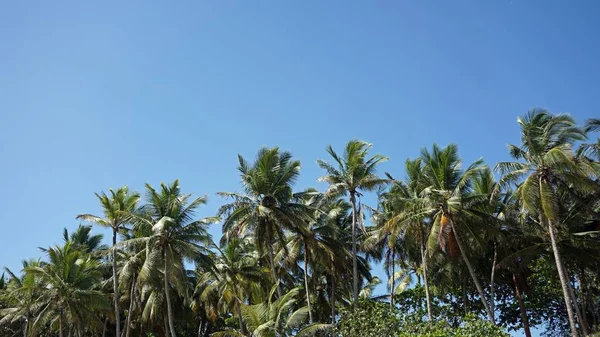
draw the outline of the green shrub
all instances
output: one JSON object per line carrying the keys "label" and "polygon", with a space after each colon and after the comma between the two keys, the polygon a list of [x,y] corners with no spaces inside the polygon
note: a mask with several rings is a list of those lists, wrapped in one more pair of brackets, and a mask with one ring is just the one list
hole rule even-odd
{"label": "green shrub", "polygon": [[357,310],[353,310],[352,307],[345,308],[340,311],[341,318],[336,326],[336,334],[340,336],[349,337],[372,337],[395,336],[399,330],[400,322],[397,316],[390,309],[390,305],[373,301],[362,301]]}
{"label": "green shrub", "polygon": [[400,320],[398,337],[477,337],[481,336],[492,337],[509,337],[509,334],[505,332],[502,328],[493,325],[489,322],[472,316],[465,317],[460,325],[456,327],[452,327],[445,321],[440,321],[432,323],[422,320],[420,317],[414,316],[407,316]]}

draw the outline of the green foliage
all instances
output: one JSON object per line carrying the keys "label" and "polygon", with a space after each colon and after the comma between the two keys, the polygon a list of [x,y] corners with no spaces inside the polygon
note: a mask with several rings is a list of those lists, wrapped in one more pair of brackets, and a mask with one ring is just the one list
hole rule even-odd
{"label": "green foliage", "polygon": [[394,336],[400,329],[400,322],[395,313],[391,311],[389,305],[374,301],[367,300],[360,302],[358,307],[355,311],[351,308],[345,308],[340,311],[341,318],[336,326],[336,332],[339,336],[350,337],[367,337]]}
{"label": "green foliage", "polygon": [[509,337],[509,334],[504,331],[499,327],[495,326],[488,321],[476,318],[472,316],[468,316],[464,318],[462,324],[457,327],[450,326],[446,321],[438,321],[434,323],[424,321],[417,316],[410,315],[403,318],[400,322],[400,331],[397,337],[477,337],[481,336],[492,337]]}

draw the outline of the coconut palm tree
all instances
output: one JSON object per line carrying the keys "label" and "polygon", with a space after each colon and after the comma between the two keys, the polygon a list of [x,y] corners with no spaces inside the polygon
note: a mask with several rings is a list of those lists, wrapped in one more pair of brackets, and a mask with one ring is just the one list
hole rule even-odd
{"label": "coconut palm tree", "polygon": [[65,325],[70,331],[75,332],[78,336],[82,336],[86,328],[91,331],[100,326],[101,322],[97,315],[98,311],[108,309],[109,305],[104,293],[97,289],[101,280],[100,263],[82,251],[71,242],[67,242],[64,246],[57,246],[46,249],[48,261],[38,266],[29,266],[24,270],[40,279],[42,286],[37,289],[39,296],[36,300],[37,305],[40,309],[37,313],[32,326],[32,333],[47,324],[57,324],[59,336],[63,337]]}
{"label": "coconut palm tree", "polygon": [[299,175],[300,162],[292,159],[292,155],[288,152],[281,152],[276,148],[261,148],[253,164],[248,163],[242,156],[238,155],[239,164],[238,169],[241,173],[243,193],[220,192],[219,195],[233,201],[221,206],[218,212],[218,216],[226,216],[223,225],[224,240],[250,233],[254,236],[258,251],[262,254],[266,251],[273,280],[273,284],[277,284],[277,292],[280,297],[284,295],[279,285],[274,254],[274,248],[277,241],[283,248],[285,244],[285,238],[284,229],[292,229],[303,224],[309,213],[306,207],[295,199],[292,188]]}
{"label": "coconut palm tree", "polygon": [[353,293],[354,309],[358,307],[359,286],[358,273],[357,246],[357,222],[358,218],[357,201],[363,191],[372,191],[389,181],[378,177],[376,173],[377,166],[388,159],[387,157],[377,154],[367,159],[368,151],[373,145],[363,141],[355,140],[350,140],[346,145],[343,156],[338,155],[331,146],[327,146],[327,151],[336,163],[332,165],[328,162],[321,160],[316,161],[320,167],[326,170],[327,174],[318,180],[330,184],[326,193],[327,197],[343,195],[348,195],[352,208],[352,244],[353,266]]}
{"label": "coconut palm tree", "polygon": [[136,209],[139,198],[139,194],[130,192],[127,186],[115,190],[109,189],[110,196],[103,192],[95,194],[99,201],[102,207],[103,217],[90,214],[81,214],[76,217],[103,227],[107,227],[112,229],[112,255],[113,297],[115,316],[116,336],[121,336],[120,332],[121,327],[119,303],[119,289],[117,271],[117,233],[122,230],[125,225],[129,222],[131,213]]}
{"label": "coconut palm tree", "polygon": [[214,270],[204,272],[198,279],[196,289],[202,302],[206,302],[212,297],[218,298],[217,306],[220,308],[222,313],[234,312],[238,316],[240,331],[245,334],[245,328],[242,317],[241,308],[250,296],[250,290],[254,284],[259,284],[269,275],[268,268],[265,276],[265,271],[259,264],[259,259],[249,238],[233,238],[223,246],[216,249],[220,252],[215,259],[215,263]]}
{"label": "coconut palm tree", "polygon": [[523,206],[524,210],[530,214],[538,217],[541,225],[547,229],[551,243],[555,261],[560,280],[572,335],[577,336],[577,327],[569,292],[569,281],[558,246],[558,238],[561,234],[561,230],[558,226],[561,220],[557,199],[557,188],[563,188],[567,190],[589,191],[598,187],[588,179],[595,174],[592,168],[584,161],[577,161],[572,150],[572,143],[586,139],[584,131],[577,127],[573,119],[567,115],[554,115],[542,109],[535,109],[528,112],[526,116],[517,118],[521,129],[521,146],[509,145],[509,152],[516,162],[501,162],[496,167],[503,174],[502,182],[506,184],[520,182],[515,192]]}
{"label": "coconut palm tree", "polygon": [[218,220],[212,217],[195,220],[195,213],[200,206],[205,205],[208,199],[204,196],[193,199],[191,194],[183,194],[180,189],[178,179],[170,184],[161,183],[159,192],[146,183],[146,196],[147,202],[138,213],[133,215],[134,225],[134,230],[144,231],[151,234],[147,237],[133,238],[124,242],[125,246],[135,246],[141,243],[146,243],[146,258],[138,276],[141,281],[150,280],[160,274],[163,282],[163,289],[166,305],[168,328],[172,337],[176,337],[174,318],[171,295],[173,290],[180,296],[186,296],[188,288],[188,279],[184,266],[184,261],[190,261],[207,266],[212,266],[209,248],[213,245],[211,237],[207,231],[209,225]]}
{"label": "coconut palm tree", "polygon": [[[2,295],[2,301],[6,304],[6,308],[0,309],[0,326],[10,324],[14,324],[23,320],[23,336],[27,337],[31,335],[30,327],[33,322],[32,319],[38,309],[36,301],[39,295],[38,289],[41,289],[40,278],[34,274],[25,272],[28,267],[40,267],[40,260],[22,260],[23,267],[21,276],[18,276],[9,269],[5,267],[5,272],[9,275],[9,280],[0,289],[4,290]],[[3,272],[0,282],[4,283],[4,274]]]}

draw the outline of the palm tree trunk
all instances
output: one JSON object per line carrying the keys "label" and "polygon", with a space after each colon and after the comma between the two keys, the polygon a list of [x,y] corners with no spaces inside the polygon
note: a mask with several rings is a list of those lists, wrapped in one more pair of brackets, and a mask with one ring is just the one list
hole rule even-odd
{"label": "palm tree trunk", "polygon": [[[579,307],[578,302],[570,282],[568,284],[568,288],[571,299],[575,308],[576,314],[583,336],[587,336],[588,334],[588,330],[586,324],[584,324],[583,316]],[[565,267],[564,271],[567,276],[568,274],[566,268]]]}
{"label": "palm tree trunk", "polygon": [[420,249],[421,247],[421,252],[423,275],[423,280],[425,288],[426,299],[426,303],[429,321],[432,322],[433,320],[431,304],[430,292],[427,273],[426,253],[425,248],[425,235],[424,230],[422,225],[420,225],[421,240]]}
{"label": "palm tree trunk", "polygon": [[335,315],[336,317],[335,302],[336,285],[335,276],[335,267],[332,268],[331,281],[331,292],[330,296],[331,316],[331,320],[332,324],[336,324]]}
{"label": "palm tree trunk", "polygon": [[63,309],[61,306],[60,310],[59,319],[59,337],[64,337],[62,324],[63,318]]}
{"label": "palm tree trunk", "polygon": [[134,304],[134,295],[136,279],[135,271],[132,276],[132,282],[130,292],[130,301],[127,318],[126,321],[126,332],[125,337],[130,337],[131,329],[131,318],[133,310]]}
{"label": "palm tree trunk", "polygon": [[[555,259],[555,261],[560,280],[567,312],[572,336],[577,337],[578,335],[574,314],[570,299],[568,280],[564,269],[556,241],[554,230],[552,223],[548,220],[548,225],[552,248]],[[542,215],[543,220],[545,220],[545,215]]]}
{"label": "palm tree trunk", "polygon": [[246,330],[245,328],[241,310],[241,304],[238,300],[238,302],[236,306],[236,313],[238,317],[238,321],[240,328],[240,332],[243,334],[241,335],[246,335]]}
{"label": "palm tree trunk", "polygon": [[279,285],[277,274],[276,272],[274,259],[273,248],[274,243],[272,241],[272,237],[270,231],[267,231],[268,248],[267,247],[268,253],[270,266],[273,279],[273,281],[277,286],[278,299],[279,297],[280,299],[283,295],[280,284]]}
{"label": "palm tree trunk", "polygon": [[168,321],[163,312],[163,326],[165,337],[169,337],[170,336],[169,332]]}
{"label": "palm tree trunk", "polygon": [[29,320],[27,316],[25,319],[24,330],[24,337],[29,337],[27,336],[28,330]]}
{"label": "palm tree trunk", "polygon": [[167,314],[169,329],[172,337],[176,337],[176,334],[174,325],[174,321],[171,303],[170,293],[169,289],[168,270],[168,250],[165,246],[164,261],[164,287],[165,295],[167,306]]}
{"label": "palm tree trunk", "polygon": [[305,253],[304,256],[304,277],[305,289],[307,305],[308,309],[309,319],[309,324],[313,324],[313,319],[311,307],[309,288],[308,275],[308,257],[309,253],[308,248],[306,242],[304,244]]}
{"label": "palm tree trunk", "polygon": [[106,332],[107,326],[108,318],[105,318],[104,321],[102,333],[102,337],[105,337],[106,336]]}
{"label": "palm tree trunk", "polygon": [[491,311],[486,299],[485,294],[481,285],[475,273],[474,269],[467,256],[464,248],[455,227],[454,222],[452,218],[450,218],[450,223],[455,236],[456,241],[460,251],[463,259],[467,267],[475,285],[478,291],[482,302],[487,313],[491,323],[495,325],[494,315]]}
{"label": "palm tree trunk", "polygon": [[581,302],[582,319],[582,324],[587,327],[589,327],[589,325],[587,315],[587,304],[585,275],[585,268],[581,266],[580,273],[580,274],[577,281],[578,281],[579,287],[578,292],[579,302]]}
{"label": "palm tree trunk", "polygon": [[116,336],[121,336],[120,329],[120,323],[119,300],[118,286],[117,267],[117,255],[116,251],[117,237],[117,232],[116,228],[113,228],[112,243],[113,243],[112,252],[112,264],[113,282],[114,306],[115,314],[116,332]]}
{"label": "palm tree trunk", "polygon": [[525,306],[523,298],[517,282],[516,276],[513,272],[513,281],[515,284],[515,296],[517,299],[519,304],[520,310],[521,319],[526,337],[532,337],[531,333]]}
{"label": "palm tree trunk", "polygon": [[395,307],[394,306],[394,302],[395,282],[395,260],[394,262],[395,251],[394,247],[392,247],[391,254],[391,265],[392,271],[391,276],[390,303],[391,308]]}
{"label": "palm tree trunk", "polygon": [[494,286],[496,266],[497,262],[497,250],[496,243],[494,243],[493,248],[494,253],[493,254],[493,260],[491,273],[490,280],[490,301],[489,303],[491,312],[493,317],[492,318],[495,322],[495,290]]}
{"label": "palm tree trunk", "polygon": [[355,192],[350,190],[350,199],[352,206],[352,246],[353,268],[353,305],[354,309],[358,309],[358,289],[359,285],[358,278],[357,253],[357,241],[356,234],[357,216]]}

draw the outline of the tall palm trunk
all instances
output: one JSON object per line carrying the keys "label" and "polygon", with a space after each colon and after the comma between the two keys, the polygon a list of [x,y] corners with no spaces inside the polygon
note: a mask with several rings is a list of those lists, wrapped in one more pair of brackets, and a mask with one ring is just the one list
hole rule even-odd
{"label": "tall palm trunk", "polygon": [[[553,225],[548,220],[548,226],[551,242],[553,252],[557,269],[563,292],[563,295],[567,311],[571,332],[572,336],[574,337],[578,336],[577,328],[575,323],[575,319],[569,293],[567,276],[564,269],[556,241]],[[541,218],[545,219],[544,214]]]}
{"label": "tall palm trunk", "polygon": [[241,303],[238,299],[238,302],[236,306],[236,313],[238,317],[238,322],[240,327],[240,331],[242,335],[246,335],[247,333],[245,328],[241,310]]}
{"label": "tall palm trunk", "polygon": [[394,262],[395,250],[393,246],[392,245],[391,254],[391,270],[392,268],[391,276],[390,303],[391,309],[393,309],[394,305],[395,282],[395,260]]}
{"label": "tall palm trunk", "polygon": [[[568,279],[564,270],[555,236],[553,224],[546,216],[543,206],[540,215],[542,226],[547,225],[548,227],[551,244],[559,277],[560,280],[569,321],[571,333],[573,337],[577,337],[578,334],[573,311],[571,304],[568,286]],[[539,189],[539,197],[541,201],[544,195],[542,187],[545,182],[542,176],[540,176],[538,181]]]}
{"label": "tall palm trunk", "polygon": [[128,313],[126,321],[126,333],[125,337],[130,337],[131,327],[131,318],[133,310],[134,305],[135,285],[136,281],[136,278],[135,271],[132,276],[132,282],[130,292],[130,301]]}
{"label": "tall palm trunk", "polygon": [[336,267],[332,266],[331,283],[330,305],[331,307],[331,323],[334,324],[336,323],[335,316],[336,316],[335,303],[336,284],[335,275],[335,268]]}
{"label": "tall palm trunk", "polygon": [[[582,332],[583,336],[587,336],[588,335],[588,331],[587,326],[584,322],[583,316],[578,304],[578,302],[574,292],[573,287],[569,281],[568,286],[568,288],[571,299],[572,299],[573,305],[575,309],[577,319]],[[567,271],[568,270],[564,269],[565,274],[568,275]]]}
{"label": "tall palm trunk", "polygon": [[272,236],[270,231],[267,231],[268,249],[267,247],[268,253],[270,266],[273,279],[273,281],[277,286],[278,299],[279,297],[280,299],[283,295],[281,288],[281,286],[278,281],[277,273],[276,272],[274,258],[273,249],[273,245],[274,245]]}
{"label": "tall palm trunk", "polygon": [[493,260],[491,273],[490,280],[490,301],[489,303],[491,312],[493,317],[492,318],[495,322],[495,274],[497,262],[497,250],[496,243],[494,243],[493,248],[494,253],[493,254]]}
{"label": "tall palm trunk", "polygon": [[515,284],[515,297],[517,298],[519,305],[520,310],[521,320],[526,337],[532,337],[531,333],[528,319],[524,302],[519,286],[517,282],[516,276],[513,272],[513,281]]}
{"label": "tall palm trunk", "polygon": [[426,253],[425,248],[425,235],[422,224],[420,225],[421,239],[421,252],[423,275],[423,279],[425,288],[426,298],[426,303],[429,321],[432,322],[433,320],[431,304],[430,292],[427,273]]}
{"label": "tall palm trunk", "polygon": [[120,323],[119,300],[118,286],[117,267],[117,254],[116,250],[117,250],[116,246],[117,242],[117,229],[113,227],[112,244],[113,244],[112,251],[112,262],[113,284],[114,304],[116,332],[116,336],[121,336]]}
{"label": "tall palm trunk", "polygon": [[165,296],[167,304],[167,314],[169,329],[172,337],[176,337],[176,334],[174,325],[174,321],[171,303],[170,293],[169,289],[168,268],[168,250],[165,246],[164,261],[164,286]]}
{"label": "tall palm trunk", "polygon": [[59,337],[64,337],[62,322],[63,320],[63,309],[61,306],[60,310],[59,321]]}
{"label": "tall palm trunk", "polygon": [[304,258],[304,277],[305,289],[307,305],[309,317],[309,324],[313,324],[313,319],[311,307],[310,296],[309,288],[308,273],[308,263],[309,259],[308,257],[309,253],[307,245],[305,241],[304,246],[305,251]]}
{"label": "tall palm trunk", "polygon": [[353,269],[353,305],[354,309],[358,309],[358,289],[359,285],[358,280],[357,252],[357,241],[356,234],[357,216],[355,192],[350,190],[350,199],[352,206],[352,247]]}
{"label": "tall palm trunk", "polygon": [[495,325],[494,315],[491,311],[486,299],[485,294],[481,285],[476,275],[473,267],[468,258],[460,237],[457,232],[454,224],[454,220],[450,217],[450,222],[455,238],[463,259],[468,269],[472,279],[475,285],[480,296],[482,302],[487,313],[491,323]]}

